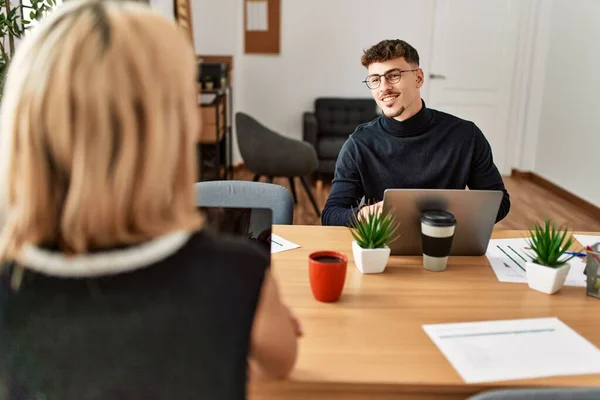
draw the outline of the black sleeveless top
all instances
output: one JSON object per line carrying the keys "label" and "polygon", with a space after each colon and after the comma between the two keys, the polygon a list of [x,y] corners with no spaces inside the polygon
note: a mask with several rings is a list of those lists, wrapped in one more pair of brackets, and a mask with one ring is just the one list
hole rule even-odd
{"label": "black sleeveless top", "polygon": [[[265,272],[269,262],[268,254],[254,245],[231,238],[218,238],[202,232],[186,236],[185,240],[169,249],[153,249],[151,244],[143,249],[127,248],[136,260],[154,258],[153,262],[133,268],[126,266],[129,259],[115,250],[102,260],[114,265],[124,265],[126,270],[102,276],[66,277],[50,276],[38,270],[26,270],[20,289],[16,292],[11,291],[6,270],[2,275],[0,290],[0,399],[71,400],[124,399],[244,399],[246,395],[246,372],[251,328]],[[45,260],[38,255],[36,263]],[[61,263],[48,259],[49,264]]]}

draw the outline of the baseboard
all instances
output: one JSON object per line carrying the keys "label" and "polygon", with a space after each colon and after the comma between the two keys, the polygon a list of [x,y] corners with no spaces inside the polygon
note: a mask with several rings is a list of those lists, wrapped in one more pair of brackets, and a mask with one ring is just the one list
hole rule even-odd
{"label": "baseboard", "polygon": [[600,220],[600,207],[597,206],[581,198],[548,180],[538,175],[534,172],[528,171],[521,171],[513,169],[511,173],[512,177],[531,181],[541,187],[570,202],[574,205],[588,213],[596,219]]}
{"label": "baseboard", "polygon": [[522,171],[514,169],[512,169],[511,173],[511,177],[516,178],[524,179],[527,180],[531,180],[532,176],[532,172],[526,171]]}

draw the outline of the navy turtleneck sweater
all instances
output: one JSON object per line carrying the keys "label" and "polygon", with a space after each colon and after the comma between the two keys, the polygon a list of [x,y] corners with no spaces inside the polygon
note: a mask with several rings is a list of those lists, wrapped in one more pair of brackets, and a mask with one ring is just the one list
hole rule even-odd
{"label": "navy turtleneck sweater", "polygon": [[412,117],[404,121],[400,121],[382,116],[357,127],[345,143],[338,156],[332,187],[322,215],[322,225],[348,226],[352,215],[358,211],[358,204],[363,197],[373,202],[381,201],[385,190],[389,188],[457,189],[484,190],[500,190],[505,193],[496,220],[500,221],[509,213],[510,199],[498,170],[494,163],[490,146],[480,129],[473,123],[439,111],[426,108],[424,101],[422,109]]}

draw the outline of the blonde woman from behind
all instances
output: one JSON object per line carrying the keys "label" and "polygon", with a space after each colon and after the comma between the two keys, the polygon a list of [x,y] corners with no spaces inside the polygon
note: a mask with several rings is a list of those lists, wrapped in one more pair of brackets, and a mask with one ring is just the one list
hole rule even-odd
{"label": "blonde woman from behind", "polygon": [[214,237],[202,230],[202,219],[194,205],[193,185],[196,179],[195,140],[199,129],[195,88],[195,56],[186,35],[173,24],[139,3],[100,1],[68,1],[47,18],[22,42],[10,66],[2,105],[0,179],[4,194],[2,215],[5,219],[0,238],[0,399],[245,399],[248,361],[258,375],[274,378],[286,377],[295,363],[298,331],[296,319],[281,302],[273,279],[268,272],[268,257],[250,243]]}

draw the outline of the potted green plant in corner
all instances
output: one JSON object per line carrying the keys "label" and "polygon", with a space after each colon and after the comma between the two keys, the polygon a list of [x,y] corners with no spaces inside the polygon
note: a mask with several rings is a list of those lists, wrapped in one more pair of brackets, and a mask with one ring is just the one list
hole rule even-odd
{"label": "potted green plant in corner", "polygon": [[362,274],[380,273],[385,270],[390,254],[389,244],[398,239],[396,232],[399,225],[391,213],[379,212],[372,208],[362,216],[355,214],[352,219],[351,230],[354,239],[352,243],[352,247],[355,265]]}
{"label": "potted green plant in corner", "polygon": [[530,232],[530,237],[527,241],[533,256],[530,254],[531,261],[526,263],[526,272],[528,284],[530,288],[548,294],[553,294],[560,290],[563,286],[570,269],[570,264],[567,262],[575,256],[565,254],[574,242],[574,238],[571,236],[567,239],[568,232],[566,227],[557,228],[555,223],[546,219],[543,227],[536,222],[533,228]]}
{"label": "potted green plant in corner", "polygon": [[57,5],[56,0],[30,0],[27,5],[20,1],[0,0],[0,101],[3,92],[5,77],[11,60],[16,48],[18,40],[24,37],[28,28],[33,26],[42,19],[50,11]]}

